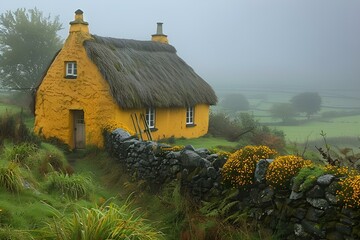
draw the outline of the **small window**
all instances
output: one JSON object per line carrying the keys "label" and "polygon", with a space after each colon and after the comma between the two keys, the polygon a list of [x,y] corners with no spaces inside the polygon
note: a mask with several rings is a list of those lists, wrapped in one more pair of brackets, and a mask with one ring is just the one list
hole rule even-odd
{"label": "small window", "polygon": [[194,107],[187,107],[186,114],[186,124],[189,125],[193,125],[194,123]]}
{"label": "small window", "polygon": [[66,78],[76,78],[77,76],[77,63],[75,62],[66,62]]}
{"label": "small window", "polygon": [[149,108],[146,110],[146,114],[145,117],[149,128],[155,128],[155,109],[153,108]]}

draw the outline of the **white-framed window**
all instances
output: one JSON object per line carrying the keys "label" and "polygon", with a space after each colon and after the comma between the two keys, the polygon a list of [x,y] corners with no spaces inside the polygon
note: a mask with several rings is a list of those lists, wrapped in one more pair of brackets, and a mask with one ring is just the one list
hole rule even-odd
{"label": "white-framed window", "polygon": [[146,111],[145,117],[149,128],[155,128],[155,108],[148,108]]}
{"label": "white-framed window", "polygon": [[70,62],[66,62],[66,77],[71,78],[76,78],[77,76],[77,63],[74,61]]}
{"label": "white-framed window", "polygon": [[194,107],[190,106],[192,107],[187,107],[186,112],[186,123],[187,125],[194,124]]}

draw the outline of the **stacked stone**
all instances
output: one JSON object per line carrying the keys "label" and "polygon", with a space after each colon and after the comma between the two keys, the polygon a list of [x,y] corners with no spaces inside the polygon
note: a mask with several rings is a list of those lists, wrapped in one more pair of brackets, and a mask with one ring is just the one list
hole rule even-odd
{"label": "stacked stone", "polygon": [[182,187],[192,194],[195,200],[205,199],[211,196],[220,194],[220,172],[224,161],[219,159],[217,154],[211,154],[206,148],[195,149],[190,145],[179,151],[171,151],[167,152],[163,150],[171,146],[150,141],[140,141],[132,137],[126,132],[118,128],[108,136],[107,142],[108,148],[119,161],[126,166],[127,170],[136,178],[148,181],[150,184],[158,186],[168,181],[176,179],[181,179]]}
{"label": "stacked stone", "polygon": [[[333,240],[350,239],[360,239],[360,211],[355,209],[347,209],[340,205],[336,196],[336,192],[339,188],[339,179],[329,173],[317,178],[313,185],[306,190],[301,191],[299,186],[293,185],[291,191],[276,191],[266,183],[265,174],[272,159],[263,159],[258,162],[255,172],[254,184],[245,190],[239,191],[237,198],[238,202],[237,206],[233,211],[247,212],[250,217],[259,221],[265,226],[270,228],[284,239],[328,239]],[[147,142],[140,141],[132,137],[126,132],[122,130],[117,130],[108,135],[107,147],[118,160],[127,167],[128,171],[139,179],[144,179],[158,188],[164,183],[176,179],[181,181],[182,189],[190,193],[195,200],[207,199],[213,196],[217,196],[222,193],[221,176],[221,170],[226,160],[219,158],[217,154],[212,154],[205,148],[195,149],[191,146],[186,146],[182,151],[163,151],[170,146],[149,141]]]}

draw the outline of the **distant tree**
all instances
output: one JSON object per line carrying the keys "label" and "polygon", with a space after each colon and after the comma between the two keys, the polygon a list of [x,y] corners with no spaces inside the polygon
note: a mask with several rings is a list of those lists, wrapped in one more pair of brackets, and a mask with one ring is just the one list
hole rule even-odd
{"label": "distant tree", "polygon": [[57,32],[63,28],[57,16],[53,20],[49,17],[44,17],[42,12],[35,8],[30,10],[22,9],[18,9],[14,12],[8,11],[0,15],[0,77],[2,86],[18,89],[32,89],[36,87],[45,69],[58,49],[60,49],[62,42]]}
{"label": "distant tree", "polygon": [[226,109],[233,111],[244,111],[249,110],[249,103],[247,99],[243,94],[237,93],[235,94],[230,94],[224,97],[223,101],[221,102],[221,106],[222,106]]}
{"label": "distant tree", "polygon": [[309,119],[311,115],[317,112],[321,109],[321,102],[322,102],[321,98],[318,93],[312,92],[306,92],[298,94],[291,99],[291,102],[294,108],[297,112],[302,112],[306,113],[307,118]]}
{"label": "distant tree", "polygon": [[278,118],[282,120],[284,122],[290,122],[295,116],[295,111],[293,105],[290,103],[276,103],[271,107],[270,112],[271,116],[274,118]]}

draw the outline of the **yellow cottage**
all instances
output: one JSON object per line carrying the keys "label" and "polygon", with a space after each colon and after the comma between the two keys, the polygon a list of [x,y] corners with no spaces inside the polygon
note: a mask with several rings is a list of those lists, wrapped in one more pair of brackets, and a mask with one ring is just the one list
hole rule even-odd
{"label": "yellow cottage", "polygon": [[142,131],[147,128],[151,131],[152,137],[156,140],[173,136],[178,137],[192,138],[202,136],[208,132],[209,106],[217,102],[217,98],[212,88],[187,65],[182,59],[177,56],[175,48],[168,44],[167,36],[162,33],[162,24],[158,23],[156,34],[152,35],[152,41],[139,41],[96,36],[89,33],[88,23],[83,20],[83,12],[79,9],[75,14],[75,20],[70,23],[69,35],[62,48],[56,55],[46,72],[36,92],[35,105],[35,132],[47,138],[55,137],[63,141],[72,148],[82,148],[87,145],[103,146],[102,132],[104,128],[111,130],[118,128],[123,128],[132,134],[139,133],[139,125]]}

